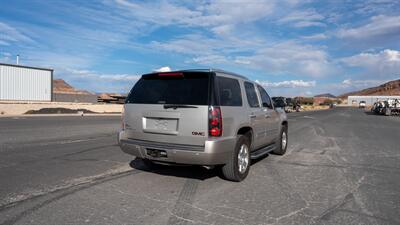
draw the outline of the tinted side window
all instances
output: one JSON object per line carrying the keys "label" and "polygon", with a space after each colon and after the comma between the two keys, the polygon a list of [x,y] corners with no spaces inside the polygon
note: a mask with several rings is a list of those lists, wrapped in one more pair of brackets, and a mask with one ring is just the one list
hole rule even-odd
{"label": "tinted side window", "polygon": [[258,98],[256,93],[255,88],[253,84],[248,82],[244,82],[245,90],[248,102],[250,107],[259,107],[259,103]]}
{"label": "tinted side window", "polygon": [[217,77],[218,84],[219,88],[220,104],[222,106],[242,106],[242,99],[240,86],[238,80],[229,78],[221,77]]}
{"label": "tinted side window", "polygon": [[265,107],[272,108],[272,103],[270,98],[266,91],[262,87],[257,85],[258,90],[259,90],[262,103],[262,106]]}

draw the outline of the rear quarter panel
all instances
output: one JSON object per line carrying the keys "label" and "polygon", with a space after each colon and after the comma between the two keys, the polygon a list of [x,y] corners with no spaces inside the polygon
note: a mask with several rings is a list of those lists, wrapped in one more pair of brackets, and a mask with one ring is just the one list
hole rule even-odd
{"label": "rear quarter panel", "polygon": [[225,77],[233,79],[238,80],[240,85],[242,100],[242,106],[220,106],[222,112],[223,124],[223,137],[236,137],[237,133],[240,128],[250,126],[249,113],[249,108],[246,97],[244,89],[243,79],[233,76],[228,75],[230,74],[225,74],[217,73],[217,76],[221,77]]}

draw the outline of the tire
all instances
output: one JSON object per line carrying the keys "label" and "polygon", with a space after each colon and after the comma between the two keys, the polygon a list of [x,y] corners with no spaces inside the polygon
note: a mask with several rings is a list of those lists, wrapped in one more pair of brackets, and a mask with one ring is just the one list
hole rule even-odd
{"label": "tire", "polygon": [[[239,182],[245,179],[247,176],[249,172],[251,160],[250,159],[250,141],[248,137],[243,135],[239,135],[238,138],[235,148],[228,163],[223,166],[222,169],[222,173],[225,179],[232,181]],[[247,147],[247,157],[243,156],[246,154],[242,154],[243,158],[247,158],[247,165],[244,171],[240,171],[239,166],[239,153],[240,153],[243,146]],[[242,153],[246,151],[243,148]]]}
{"label": "tire", "polygon": [[390,108],[386,108],[385,111],[385,116],[391,116],[391,109]]}
{"label": "tire", "polygon": [[[287,147],[288,143],[288,128],[285,124],[285,126],[283,126],[280,133],[280,137],[275,150],[273,150],[273,153],[279,155],[284,155],[286,152]],[[285,142],[282,140],[286,140]]]}

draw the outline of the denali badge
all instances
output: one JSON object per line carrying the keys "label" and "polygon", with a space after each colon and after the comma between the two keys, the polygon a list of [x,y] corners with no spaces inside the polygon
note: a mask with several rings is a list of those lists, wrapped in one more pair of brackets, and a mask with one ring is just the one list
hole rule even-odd
{"label": "denali badge", "polygon": [[205,136],[205,133],[203,132],[198,132],[194,131],[193,130],[192,135],[201,136]]}

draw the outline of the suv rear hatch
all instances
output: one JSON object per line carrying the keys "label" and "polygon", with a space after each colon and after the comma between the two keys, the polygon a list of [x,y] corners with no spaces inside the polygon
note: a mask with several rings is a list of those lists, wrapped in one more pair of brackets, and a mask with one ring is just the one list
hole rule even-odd
{"label": "suv rear hatch", "polygon": [[125,106],[125,120],[124,118],[126,136],[131,139],[142,141],[162,142],[171,144],[194,145],[203,146],[208,136],[208,108],[212,98],[211,94],[213,74],[209,72],[169,72],[167,73],[156,73],[143,75],[132,89],[127,98]]}

